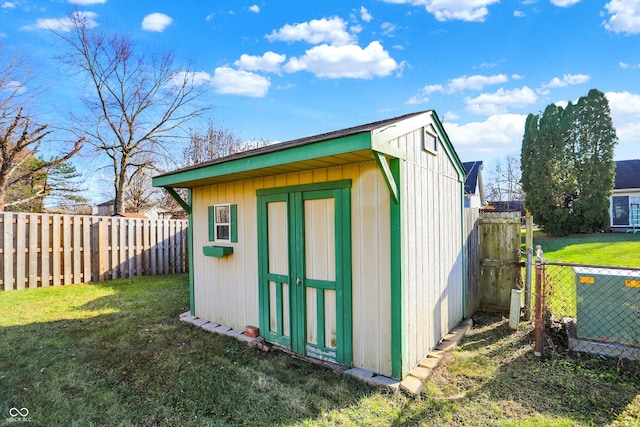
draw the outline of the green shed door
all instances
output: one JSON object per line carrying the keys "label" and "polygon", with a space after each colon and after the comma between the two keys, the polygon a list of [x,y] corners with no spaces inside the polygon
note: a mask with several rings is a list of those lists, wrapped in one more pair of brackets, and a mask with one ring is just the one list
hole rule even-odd
{"label": "green shed door", "polygon": [[260,285],[260,333],[269,341],[274,342],[290,349],[296,353],[345,364],[351,364],[351,277],[350,254],[350,188],[324,188],[328,184],[312,185],[258,191]]}

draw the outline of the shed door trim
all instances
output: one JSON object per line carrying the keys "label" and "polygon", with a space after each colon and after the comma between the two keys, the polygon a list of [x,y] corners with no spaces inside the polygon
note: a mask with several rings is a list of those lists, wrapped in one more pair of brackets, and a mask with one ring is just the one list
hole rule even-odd
{"label": "shed door trim", "polygon": [[[351,285],[351,180],[340,181],[257,190],[259,287],[260,327],[262,335],[268,340],[293,350],[297,353],[350,365],[352,360],[352,308]],[[324,280],[312,277],[306,256],[306,239],[313,236],[313,228],[305,231],[310,212],[306,212],[315,202],[328,201],[334,230],[332,238],[335,243],[330,253],[335,259],[335,279]],[[335,302],[335,349],[326,329],[324,312],[326,292]],[[269,236],[270,227],[288,236]],[[315,328],[309,329],[308,319],[317,323]],[[273,266],[275,252],[279,258],[277,267]],[[272,214],[278,211],[278,218],[268,216],[271,209]],[[316,340],[315,345],[311,339],[312,335]],[[275,241],[280,241],[274,250]]]}

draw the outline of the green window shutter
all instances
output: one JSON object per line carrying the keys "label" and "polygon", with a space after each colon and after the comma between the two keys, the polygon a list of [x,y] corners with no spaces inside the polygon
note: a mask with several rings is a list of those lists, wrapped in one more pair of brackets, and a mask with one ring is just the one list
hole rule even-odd
{"label": "green window shutter", "polygon": [[235,204],[231,204],[230,207],[230,241],[233,242],[238,242],[237,211],[237,205]]}
{"label": "green window shutter", "polygon": [[208,223],[209,241],[214,241],[215,239],[215,207],[213,206],[209,206],[208,209]]}

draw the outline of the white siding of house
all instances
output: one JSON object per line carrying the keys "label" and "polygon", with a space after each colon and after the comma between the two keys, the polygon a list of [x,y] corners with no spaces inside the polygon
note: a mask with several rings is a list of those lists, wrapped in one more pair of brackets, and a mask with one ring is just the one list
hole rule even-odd
{"label": "white siding of house", "polygon": [[401,183],[403,250],[402,272],[403,276],[402,303],[403,310],[402,327],[406,342],[403,346],[403,370],[409,370],[416,366],[463,317],[463,265],[461,216],[462,208],[462,183],[457,171],[441,143],[435,155],[422,149],[421,130],[417,130],[399,138],[394,145],[406,152],[406,161],[401,162]]}
{"label": "white siding of house", "polygon": [[[193,209],[193,243],[195,315],[199,317],[238,329],[259,324],[257,246],[257,222],[256,189],[351,179],[352,183],[351,195],[352,259],[353,366],[368,369],[384,375],[391,375],[390,250],[389,192],[375,161],[363,163],[315,170],[194,188],[192,193]],[[205,257],[202,253],[202,246],[215,244],[208,241],[207,207],[222,203],[237,204],[238,212],[238,243],[224,243],[234,247],[234,253],[223,258]]]}

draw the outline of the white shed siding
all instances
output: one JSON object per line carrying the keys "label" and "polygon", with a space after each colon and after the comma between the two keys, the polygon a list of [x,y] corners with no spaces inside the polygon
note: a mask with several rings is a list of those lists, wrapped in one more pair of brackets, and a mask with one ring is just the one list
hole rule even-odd
{"label": "white shed siding", "polygon": [[[192,192],[193,214],[193,244],[195,316],[240,329],[249,324],[259,325],[257,246],[257,222],[256,189],[352,179],[351,199],[352,259],[353,366],[365,368],[384,375],[391,375],[390,251],[390,239],[389,192],[375,161],[363,163],[240,181],[234,183],[211,185],[194,188]],[[208,241],[207,207],[223,203],[238,204],[238,243],[225,243],[234,247],[234,254],[219,259],[204,256],[201,247],[214,243]]]}
{"label": "white shed siding", "polygon": [[406,342],[403,346],[403,363],[407,369],[411,369],[435,347],[440,339],[463,318],[461,231],[462,192],[460,177],[442,145],[439,145],[435,155],[422,150],[421,129],[397,139],[397,147],[406,152],[406,161],[401,162],[401,186],[403,241],[403,251],[402,272],[403,276],[402,303],[403,309],[402,326]]}

